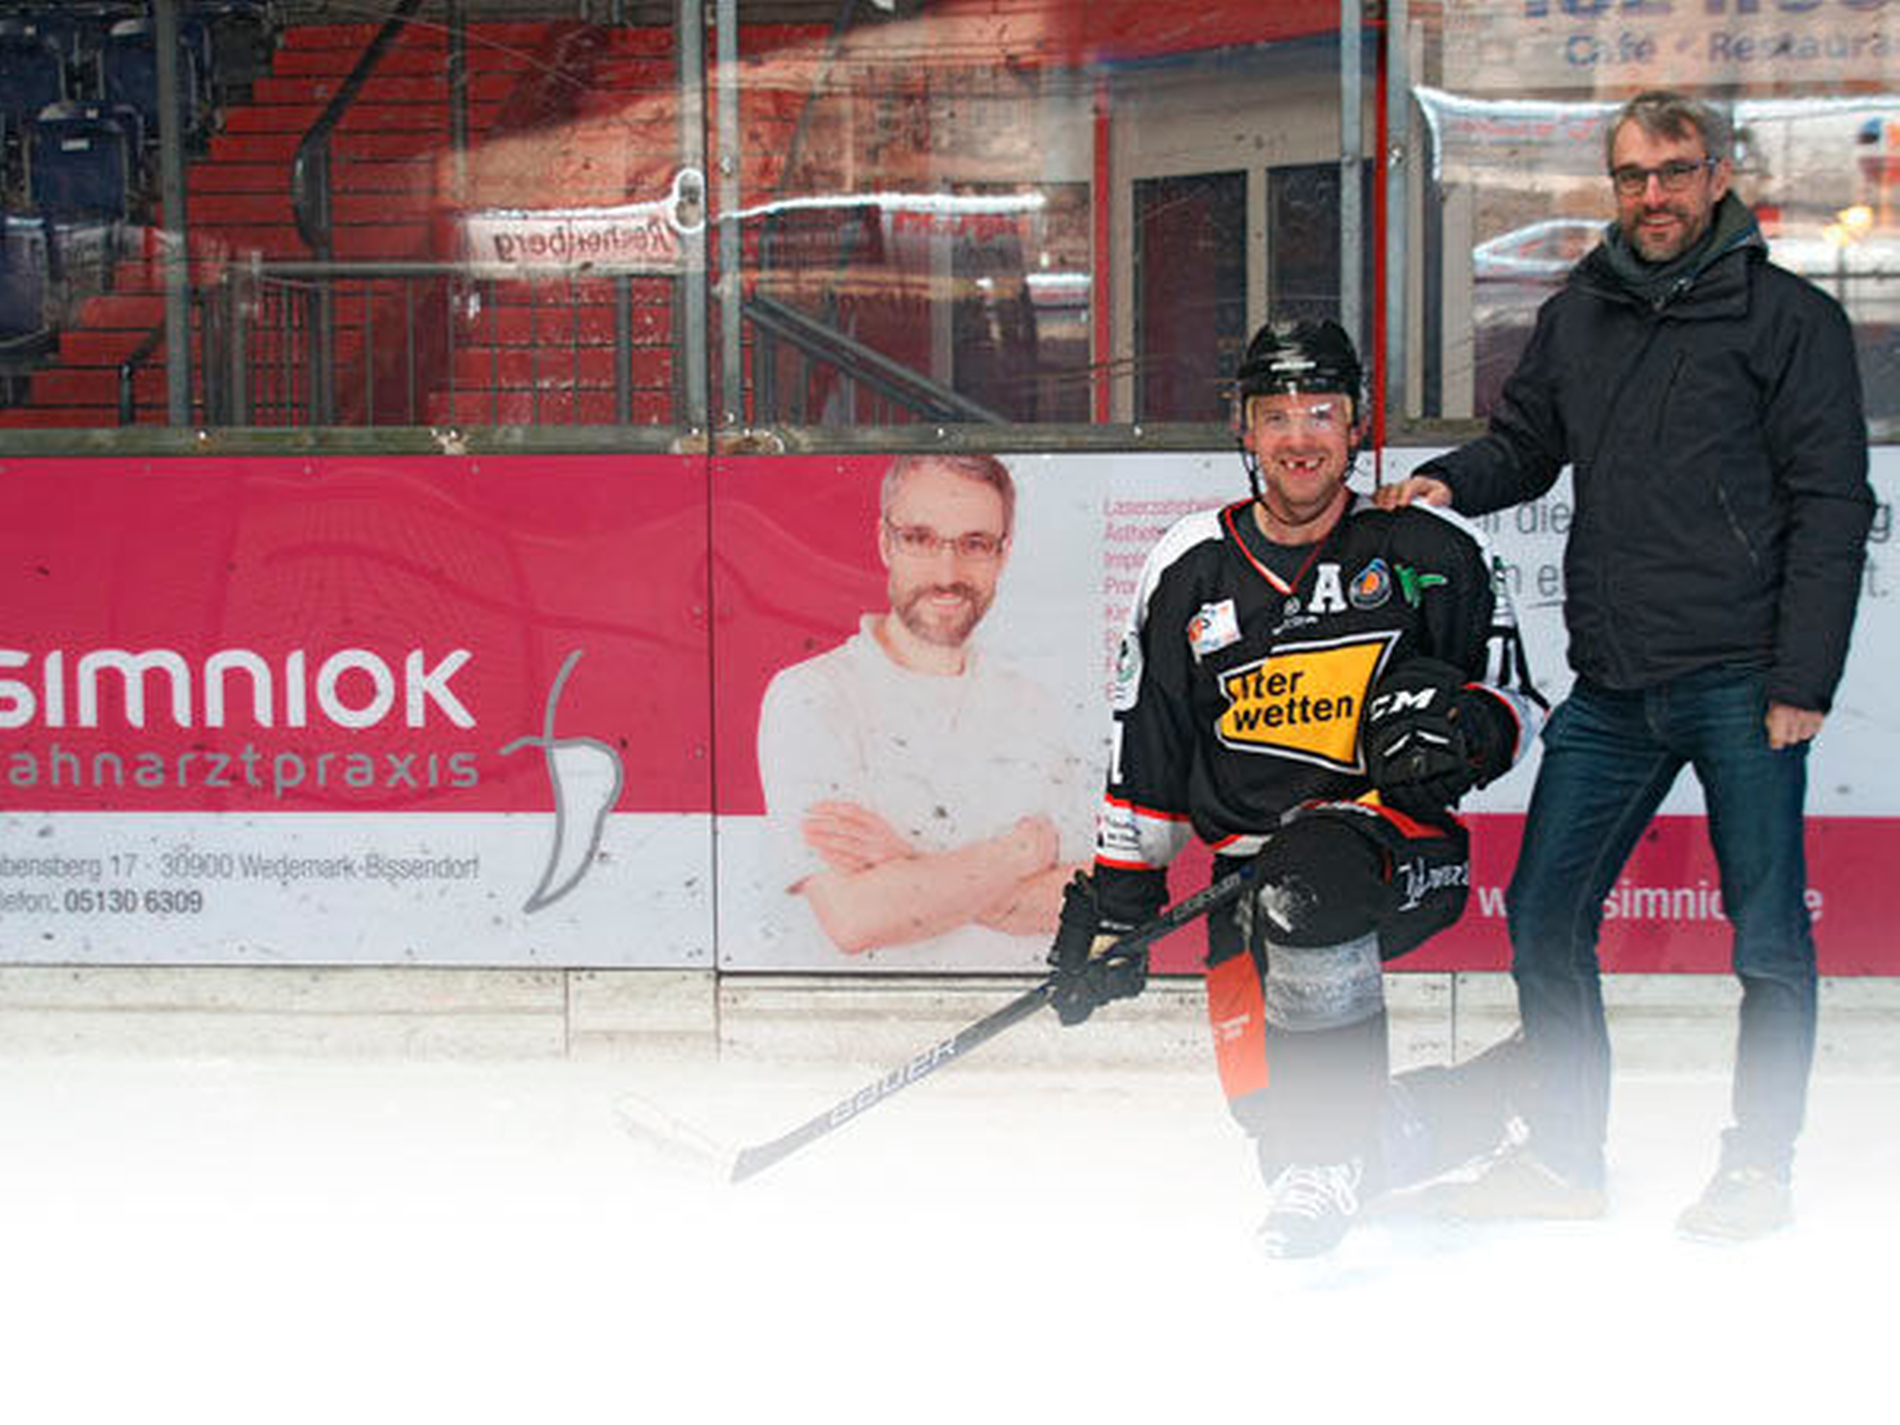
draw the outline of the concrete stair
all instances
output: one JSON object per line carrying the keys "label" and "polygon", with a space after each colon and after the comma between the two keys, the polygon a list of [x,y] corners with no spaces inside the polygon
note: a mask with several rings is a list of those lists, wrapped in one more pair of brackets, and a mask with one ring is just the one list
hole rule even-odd
{"label": "concrete stair", "polygon": [[[254,82],[249,103],[232,107],[204,157],[187,169],[187,195],[196,286],[214,277],[220,262],[256,253],[267,259],[309,259],[313,254],[294,224],[290,175],[296,149],[377,31],[373,25],[307,25],[288,29],[268,75]],[[340,124],[332,140],[334,244],[338,260],[430,258],[440,172],[450,149],[447,36],[436,26],[416,26],[403,33]],[[118,263],[106,293],[87,299],[61,340],[56,364],[32,376],[25,406],[0,411],[0,428],[117,425],[118,366],[164,319],[160,274],[149,250]],[[476,143],[493,126],[508,93],[531,68],[548,24],[471,24],[468,51],[470,137]],[[281,350],[282,340],[262,331],[251,339],[252,359],[263,385],[282,386],[285,364],[303,362],[303,352]],[[165,356],[161,345],[135,378],[140,420],[163,420]],[[360,387],[361,325],[339,313],[339,390]]]}
{"label": "concrete stair", "polygon": [[[467,51],[470,141],[459,195],[451,166],[446,35],[437,26],[413,26],[387,54],[332,137],[334,248],[338,261],[442,258],[456,256],[455,214],[484,208],[608,206],[665,197],[679,163],[672,32],[552,22],[472,23]],[[450,312],[449,284],[337,303],[339,422],[551,424],[614,422],[614,292],[610,282],[482,282]],[[195,289],[209,286],[227,261],[310,259],[291,212],[291,168],[297,146],[376,32],[374,24],[293,26],[245,103],[228,109],[223,127],[186,175]],[[86,301],[62,337],[55,363],[33,375],[25,405],[0,411],[0,427],[117,425],[118,367],[164,320],[161,270],[147,247],[116,264],[107,291]],[[824,26],[745,26],[740,44],[748,72],[741,100],[743,202],[758,202],[777,184],[826,37]],[[633,420],[646,424],[673,420],[673,281],[658,275],[633,281]],[[253,422],[298,419],[290,398],[308,382],[303,338],[260,330],[250,337]],[[139,420],[163,420],[165,356],[161,346],[135,378]],[[424,313],[419,350],[394,337],[418,304]],[[376,392],[411,388],[416,393],[401,412],[370,404]],[[748,269],[757,235],[748,231]]]}

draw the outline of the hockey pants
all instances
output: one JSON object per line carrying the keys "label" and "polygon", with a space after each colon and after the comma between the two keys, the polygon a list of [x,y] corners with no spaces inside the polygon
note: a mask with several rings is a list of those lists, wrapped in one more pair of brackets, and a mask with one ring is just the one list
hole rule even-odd
{"label": "hockey pants", "polygon": [[[1253,890],[1235,912],[1217,914],[1208,921],[1207,1003],[1219,1070],[1232,1113],[1255,1142],[1262,1172],[1269,1181],[1290,1163],[1332,1163],[1362,1157],[1374,1192],[1435,1175],[1496,1144],[1507,1119],[1510,1085],[1522,1057],[1514,1039],[1456,1068],[1424,1068],[1390,1079],[1381,966],[1458,918],[1469,886],[1467,838],[1458,823],[1429,824],[1365,803],[1328,803],[1303,809],[1261,851]],[[1217,876],[1235,868],[1217,863]]]}

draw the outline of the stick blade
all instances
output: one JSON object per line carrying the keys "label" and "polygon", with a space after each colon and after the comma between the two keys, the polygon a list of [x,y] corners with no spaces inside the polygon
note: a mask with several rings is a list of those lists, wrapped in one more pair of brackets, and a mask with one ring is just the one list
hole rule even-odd
{"label": "stick blade", "polygon": [[779,1141],[747,1147],[737,1152],[731,1166],[730,1181],[735,1184],[745,1181],[779,1161],[788,1152]]}
{"label": "stick blade", "polygon": [[723,1183],[736,1180],[738,1151],[707,1132],[681,1118],[650,1098],[627,1090],[614,1103],[614,1114],[621,1127],[638,1143],[671,1166]]}

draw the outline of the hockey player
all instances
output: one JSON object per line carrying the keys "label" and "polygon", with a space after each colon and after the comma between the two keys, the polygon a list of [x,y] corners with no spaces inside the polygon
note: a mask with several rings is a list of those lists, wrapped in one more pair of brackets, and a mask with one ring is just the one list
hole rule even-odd
{"label": "hockey player", "polygon": [[1117,934],[1155,916],[1167,901],[1166,867],[1193,834],[1212,847],[1217,878],[1253,860],[1248,894],[1208,920],[1207,1001],[1220,1075],[1233,1114],[1255,1141],[1270,1194],[1258,1241],[1270,1257],[1314,1256],[1336,1245],[1369,1194],[1446,1168],[1495,1144],[1503,1129],[1503,1053],[1389,1082],[1382,966],[1459,917],[1468,891],[1467,835],[1451,812],[1461,795],[1509,769],[1536,737],[1543,706],[1527,684],[1516,627],[1475,530],[1420,507],[1381,512],[1346,485],[1365,429],[1361,365],[1348,335],[1333,321],[1274,321],[1255,333],[1237,373],[1233,414],[1253,497],[1180,520],[1150,553],[1118,658],[1111,757],[1092,872],[1071,882],[1050,960],[1057,974],[1056,1009],[1065,1024],[1145,986],[1147,954],[1107,954]]}

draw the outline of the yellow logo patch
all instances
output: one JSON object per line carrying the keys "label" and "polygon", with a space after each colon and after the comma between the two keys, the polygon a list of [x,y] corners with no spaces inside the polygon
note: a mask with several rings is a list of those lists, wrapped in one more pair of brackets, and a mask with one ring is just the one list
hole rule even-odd
{"label": "yellow logo patch", "polygon": [[1215,727],[1219,742],[1230,748],[1291,758],[1349,772],[1364,771],[1358,755],[1358,723],[1372,688],[1400,631],[1390,630],[1326,642],[1282,645],[1270,657],[1221,674],[1221,686],[1229,704]]}

